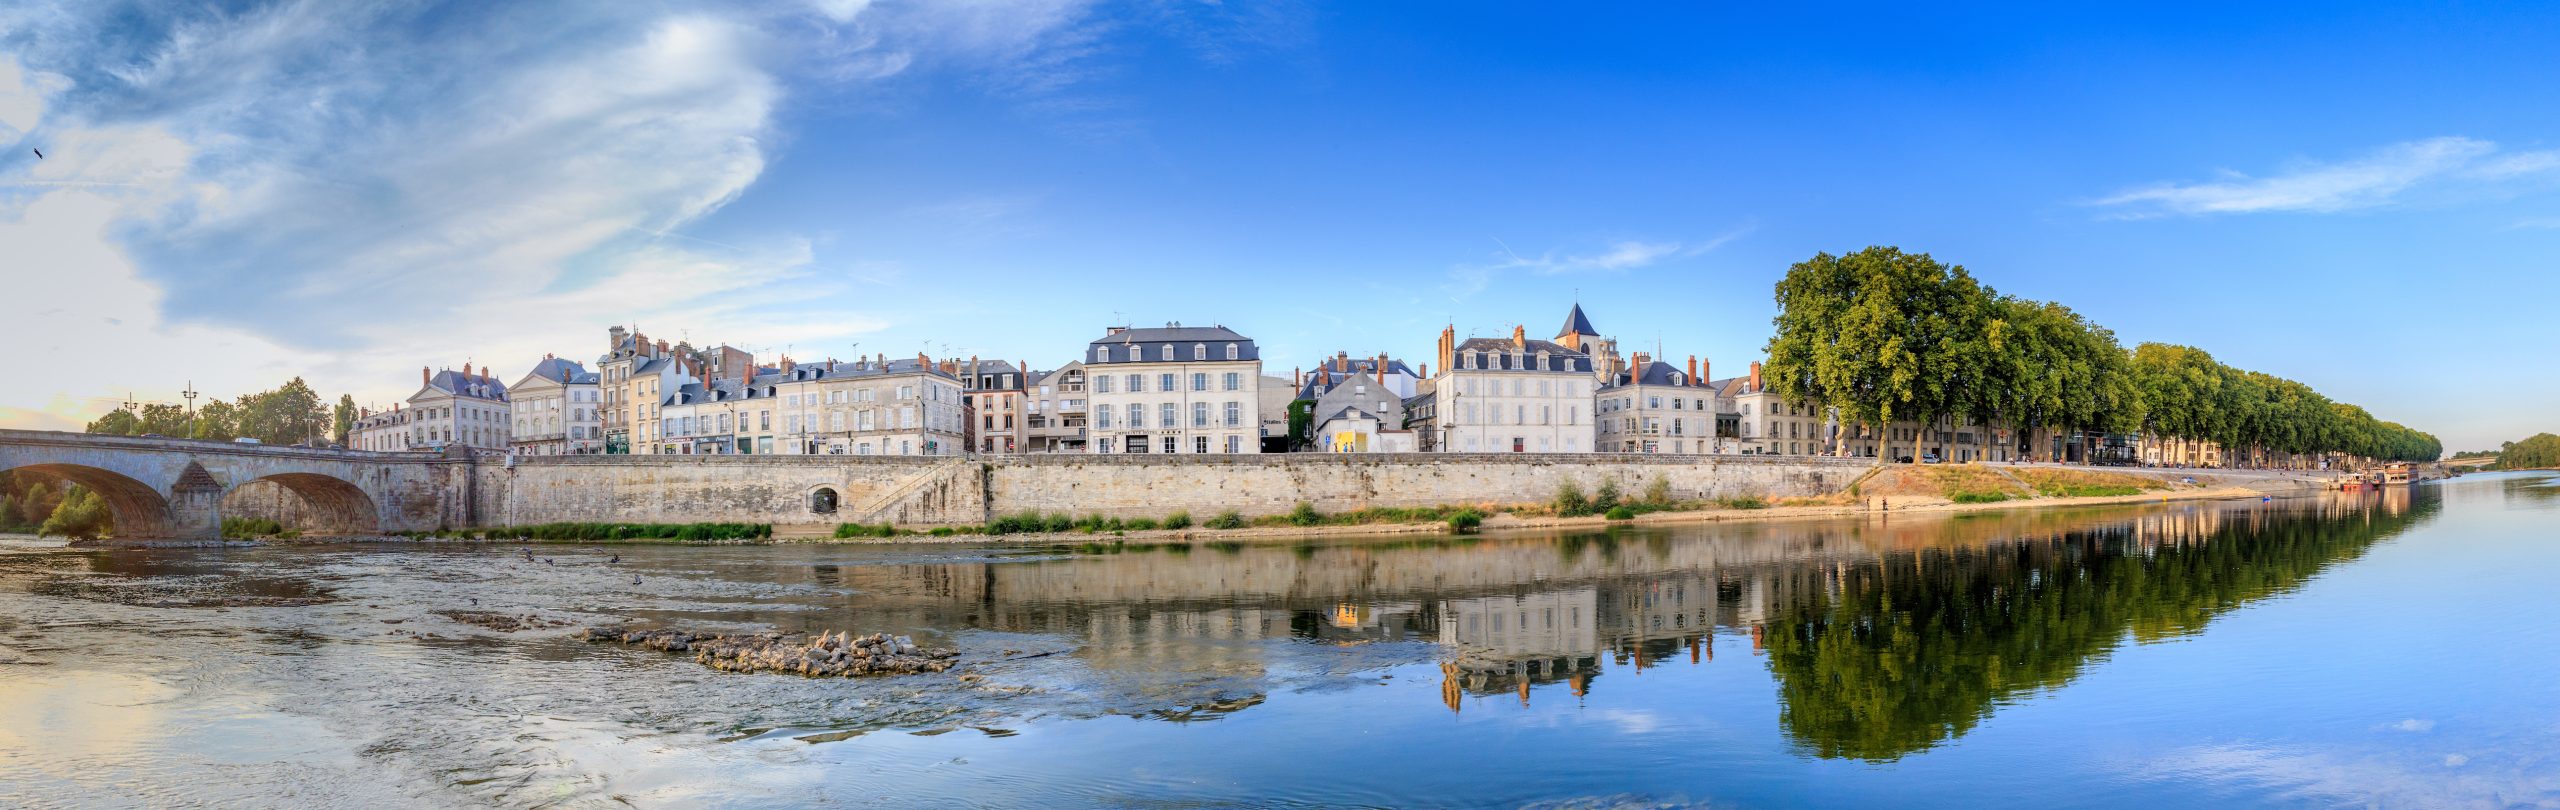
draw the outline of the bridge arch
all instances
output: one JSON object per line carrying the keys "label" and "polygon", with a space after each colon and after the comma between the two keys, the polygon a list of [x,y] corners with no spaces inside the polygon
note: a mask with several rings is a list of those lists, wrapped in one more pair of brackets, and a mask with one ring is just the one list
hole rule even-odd
{"label": "bridge arch", "polygon": [[[331,535],[372,534],[381,532],[380,513],[377,502],[358,485],[331,475],[308,472],[281,472],[238,483],[225,493],[222,511],[226,517],[272,517],[304,533]],[[277,515],[259,514],[261,507],[239,502],[238,496],[260,483],[273,484],[300,498],[300,510],[267,508]]]}
{"label": "bridge arch", "polygon": [[93,466],[68,463],[34,463],[8,468],[13,472],[40,474],[77,484],[97,494],[106,504],[114,522],[116,536],[123,537],[164,537],[176,534],[168,498],[149,485],[121,473]]}

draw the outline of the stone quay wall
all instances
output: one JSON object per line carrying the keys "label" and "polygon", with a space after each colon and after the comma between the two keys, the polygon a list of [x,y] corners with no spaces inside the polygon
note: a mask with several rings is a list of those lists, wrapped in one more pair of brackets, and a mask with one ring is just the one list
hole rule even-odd
{"label": "stone quay wall", "polygon": [[[1865,461],[1790,457],[1725,456],[1349,454],[1165,456],[1024,455],[970,458],[822,456],[583,456],[522,458],[511,466],[480,462],[473,513],[481,526],[566,522],[746,522],[809,526],[851,522],[914,525],[978,524],[1000,515],[1027,512],[1159,518],[1181,510],[1201,521],[1230,509],[1250,518],[1287,513],[1302,501],[1327,514],[1368,508],[1551,501],[1561,483],[1571,479],[1589,493],[1612,480],[1629,497],[1640,496],[1659,477],[1678,499],[1820,495],[1843,490],[1871,467]],[[822,488],[835,492],[838,508],[831,514],[813,510],[813,500]]]}

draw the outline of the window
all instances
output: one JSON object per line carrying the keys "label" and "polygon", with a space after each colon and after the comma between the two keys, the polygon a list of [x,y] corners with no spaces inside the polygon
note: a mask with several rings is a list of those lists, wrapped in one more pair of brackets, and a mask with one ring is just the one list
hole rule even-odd
{"label": "window", "polygon": [[1224,404],[1224,426],[1233,427],[1240,425],[1240,403],[1231,401]]}
{"label": "window", "polygon": [[1210,451],[1210,441],[1209,437],[1203,436],[1195,437],[1194,446],[1194,453],[1199,454],[1208,454]]}
{"label": "window", "polygon": [[[1195,402],[1192,408],[1192,427],[1207,427],[1209,423],[1209,404],[1205,402]],[[1206,452],[1204,446],[1201,452]]]}
{"label": "window", "polygon": [[1225,441],[1225,453],[1230,454],[1236,454],[1241,452],[1242,437],[1235,435],[1228,435]]}
{"label": "window", "polygon": [[1158,379],[1158,390],[1165,392],[1173,392],[1178,391],[1177,384],[1176,375],[1172,373],[1161,373]]}
{"label": "window", "polygon": [[1094,393],[1112,393],[1112,378],[1108,375],[1097,375],[1094,379]]}
{"label": "window", "polygon": [[769,431],[771,427],[770,411],[759,411],[759,425],[758,430],[763,431]]}
{"label": "window", "polygon": [[1108,347],[1095,347],[1093,350],[1093,361],[1098,363],[1108,361]]}
{"label": "window", "polygon": [[1173,428],[1179,426],[1178,404],[1169,402],[1159,404],[1159,426],[1167,428]]}
{"label": "window", "polygon": [[1174,348],[1172,344],[1164,344],[1160,346],[1159,357],[1160,361],[1172,361],[1175,359],[1174,352]]}
{"label": "window", "polygon": [[1146,426],[1146,419],[1147,413],[1145,405],[1134,403],[1127,406],[1127,426],[1131,428],[1142,428]]}
{"label": "window", "polygon": [[1208,390],[1208,375],[1205,373],[1193,373],[1191,376],[1191,391],[1204,391]]}
{"label": "window", "polygon": [[1207,359],[1207,350],[1205,344],[1195,344],[1192,350],[1193,360],[1200,361]]}
{"label": "window", "polygon": [[1237,343],[1228,343],[1225,347],[1225,359],[1230,360],[1235,360],[1239,359],[1239,348]]}
{"label": "window", "polygon": [[1145,376],[1141,374],[1126,374],[1127,392],[1132,393],[1138,393],[1145,391]]}
{"label": "window", "polygon": [[1165,436],[1161,438],[1162,452],[1166,454],[1174,454],[1178,452],[1178,438],[1174,436]]}
{"label": "window", "polygon": [[1113,452],[1113,439],[1105,437],[1096,440],[1096,452],[1103,454],[1108,454]]}
{"label": "window", "polygon": [[[1228,391],[1235,391],[1240,390],[1240,381],[1241,377],[1240,373],[1232,372],[1224,374],[1223,383],[1223,390]],[[1232,354],[1232,344],[1230,348]]]}

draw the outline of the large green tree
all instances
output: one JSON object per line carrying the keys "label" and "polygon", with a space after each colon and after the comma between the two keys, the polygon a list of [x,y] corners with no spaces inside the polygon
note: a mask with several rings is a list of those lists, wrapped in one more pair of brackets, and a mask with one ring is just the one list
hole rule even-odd
{"label": "large green tree", "polygon": [[353,426],[357,416],[357,405],[351,395],[343,394],[332,412],[332,427],[330,437],[331,441],[340,446],[348,446]]}
{"label": "large green tree", "polygon": [[[1842,422],[1884,426],[1903,418],[1934,426],[1941,418],[1968,410],[1975,390],[1991,372],[1981,346],[1984,291],[1963,268],[1891,247],[1872,247],[1842,256],[1823,253],[1792,266],[1774,290],[1778,309],[1763,375],[1769,390],[1791,401],[1837,408]],[[1888,437],[1883,456],[1894,458]]]}

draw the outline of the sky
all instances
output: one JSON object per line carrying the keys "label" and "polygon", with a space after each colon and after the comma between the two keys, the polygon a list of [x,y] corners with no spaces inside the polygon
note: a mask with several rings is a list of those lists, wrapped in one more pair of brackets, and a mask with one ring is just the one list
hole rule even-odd
{"label": "sky", "polygon": [[2065,303],[2135,343],[2194,344],[2230,364],[2294,379],[2470,450],[2560,427],[2560,368],[2548,315],[2560,314],[2559,5],[2365,3],[1941,8],[1924,4],[1584,4],[966,0],[263,3],[0,0],[0,336],[13,356],[0,380],[0,426],[71,430],[127,399],[175,403],[186,386],[225,399],[303,377],[324,395],[382,407],[414,393],[418,367],[490,367],[511,384],[546,353],[593,362],[611,325],[808,361],[876,354],[1003,358],[1053,368],[1114,324],[1223,323],[1257,340],[1272,374],[1342,352],[1427,361],[1444,323],[1464,335],[1553,334],[1575,300],[1625,349],[1704,358],[1724,377],[1760,357],[1774,312],[1770,287],[1794,261],[1881,244],[1933,254],[2006,293]]}

